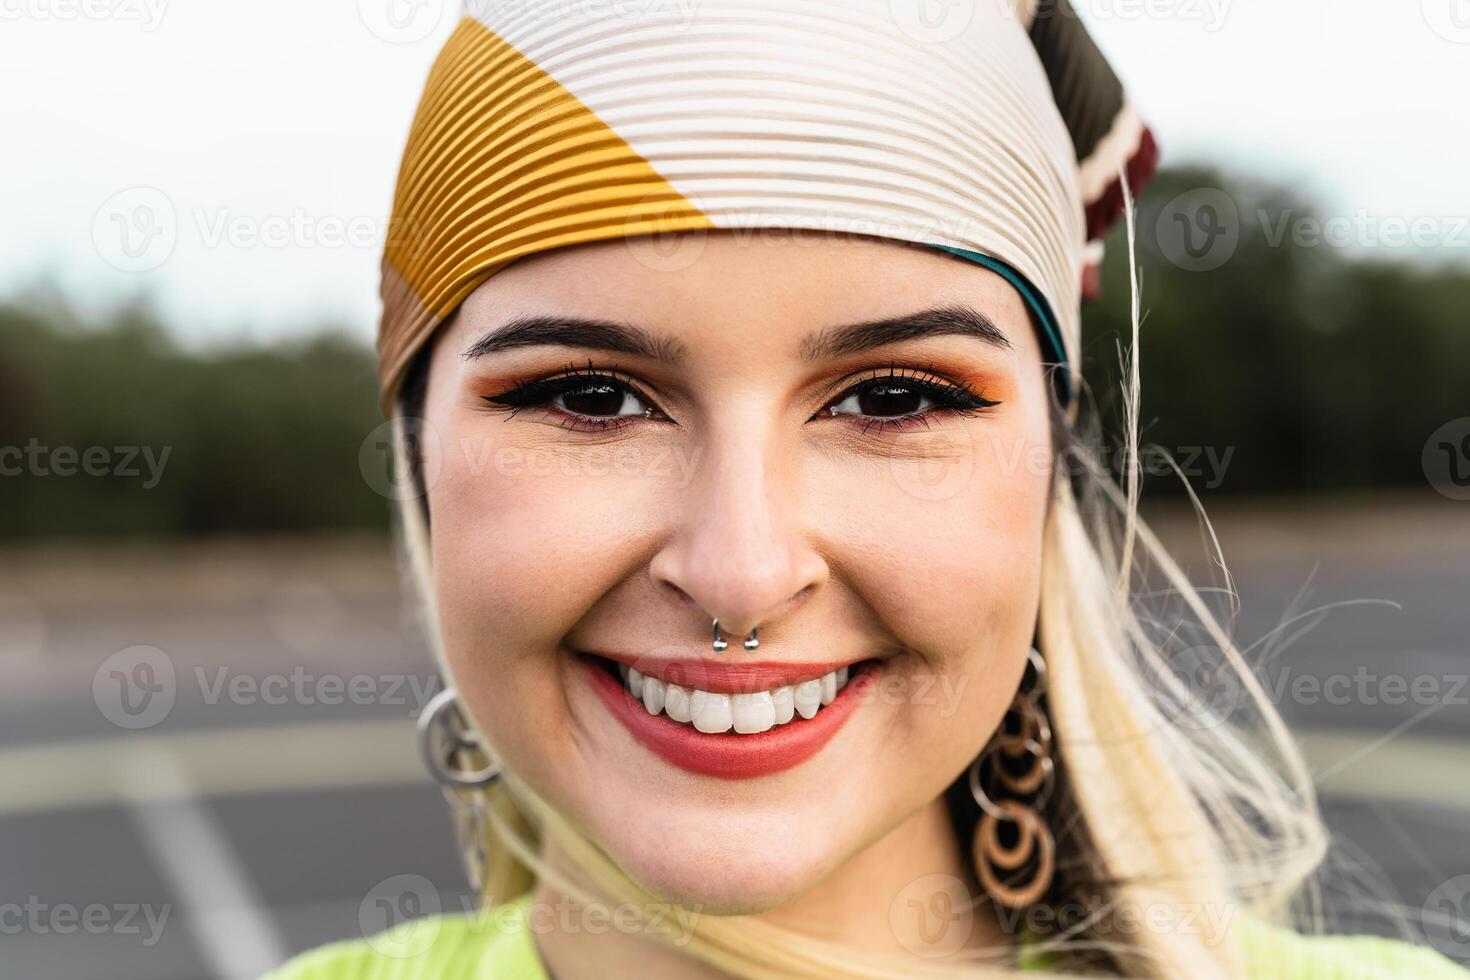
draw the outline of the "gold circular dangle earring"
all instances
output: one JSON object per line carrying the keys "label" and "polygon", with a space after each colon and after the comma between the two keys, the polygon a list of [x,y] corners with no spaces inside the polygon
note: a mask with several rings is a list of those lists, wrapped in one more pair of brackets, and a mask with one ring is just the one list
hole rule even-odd
{"label": "gold circular dangle earring", "polygon": [[1046,686],[1046,665],[1038,650],[1032,648],[1027,656],[1031,683],[1023,682],[999,729],[969,768],[968,777],[970,792],[982,811],[972,839],[972,859],[980,882],[996,902],[1014,910],[1038,902],[1050,888],[1055,870],[1055,841],[1043,815],[1055,782],[1051,729],[1041,700]]}

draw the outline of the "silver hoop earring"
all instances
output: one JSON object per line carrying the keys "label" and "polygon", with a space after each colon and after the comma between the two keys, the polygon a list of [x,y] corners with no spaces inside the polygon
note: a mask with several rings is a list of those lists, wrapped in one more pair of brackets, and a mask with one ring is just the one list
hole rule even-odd
{"label": "silver hoop earring", "polygon": [[[479,733],[468,725],[454,689],[446,687],[431,699],[420,714],[417,731],[421,758],[432,776],[440,784],[454,816],[454,828],[470,885],[478,899],[477,907],[483,906],[487,862],[486,843],[487,827],[485,791],[500,778],[501,770]],[[480,769],[460,768],[461,755],[478,756],[486,761]]]}
{"label": "silver hoop earring", "polygon": [[[445,787],[460,790],[485,788],[500,778],[500,765],[492,759],[480,734],[468,725],[454,689],[446,687],[432,698],[421,712],[418,722],[418,738],[421,758],[434,779]],[[478,769],[461,768],[458,757],[466,754],[479,756],[487,761]]]}
{"label": "silver hoop earring", "polygon": [[[719,621],[716,617],[712,622],[712,647],[718,653],[728,648],[728,642],[722,638],[719,626]],[[755,626],[742,644],[747,651],[758,649],[759,644],[758,635],[759,627]]]}
{"label": "silver hoop earring", "polygon": [[487,836],[489,832],[486,814],[486,793],[482,791],[457,790],[444,787],[442,791],[451,807],[456,838],[469,884],[477,897],[477,908],[484,906],[486,873],[488,862],[486,846]]}

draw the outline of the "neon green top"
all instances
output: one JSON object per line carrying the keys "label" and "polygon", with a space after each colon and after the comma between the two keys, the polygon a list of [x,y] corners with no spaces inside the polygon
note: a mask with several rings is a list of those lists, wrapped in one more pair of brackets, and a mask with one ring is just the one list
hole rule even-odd
{"label": "neon green top", "polygon": [[[261,980],[432,980],[470,978],[492,980],[549,980],[542,966],[526,919],[533,894],[529,893],[477,916],[450,914],[424,917],[368,938],[336,942],[302,953]],[[1253,922],[1242,931],[1249,980],[1470,980],[1470,973],[1430,948],[1372,936],[1306,936]],[[1030,967],[1042,967],[1041,957],[1031,957]]]}

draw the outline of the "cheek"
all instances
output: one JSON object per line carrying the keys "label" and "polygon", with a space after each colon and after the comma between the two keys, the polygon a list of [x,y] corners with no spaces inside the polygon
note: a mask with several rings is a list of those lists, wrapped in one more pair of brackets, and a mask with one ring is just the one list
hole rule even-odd
{"label": "cheek", "polygon": [[918,447],[906,458],[878,461],[857,481],[851,472],[823,502],[831,534],[839,540],[844,574],[889,627],[938,670],[978,666],[987,649],[1007,649],[1017,643],[1029,643],[1035,620],[1049,473],[1048,443],[1032,435],[992,436],[961,431],[946,444]]}
{"label": "cheek", "polygon": [[638,528],[661,507],[661,492],[656,483],[627,473],[612,449],[526,445],[470,450],[479,438],[461,439],[459,450],[447,452],[443,468],[431,492],[432,543],[440,607],[457,622],[480,616],[480,625],[512,626],[522,641],[553,640],[563,634],[627,568],[626,555],[639,544]]}
{"label": "cheek", "polygon": [[849,480],[844,491],[824,503],[842,516],[832,531],[842,539],[843,573],[880,619],[913,654],[907,670],[893,672],[876,695],[892,706],[891,721],[891,757],[885,778],[923,781],[913,791],[929,792],[965,766],[996,728],[1020,681],[1036,622],[1046,504],[1050,473],[1046,434],[1013,434],[955,436],[955,445],[922,458],[881,462],[860,484]]}
{"label": "cheek", "polygon": [[446,452],[444,464],[430,494],[431,546],[439,631],[448,665],[472,713],[509,757],[530,731],[542,740],[571,737],[566,720],[564,662],[552,654],[577,621],[637,563],[628,557],[640,547],[637,529],[660,500],[658,488],[603,467],[594,454],[521,447],[474,454],[458,439],[458,449]]}

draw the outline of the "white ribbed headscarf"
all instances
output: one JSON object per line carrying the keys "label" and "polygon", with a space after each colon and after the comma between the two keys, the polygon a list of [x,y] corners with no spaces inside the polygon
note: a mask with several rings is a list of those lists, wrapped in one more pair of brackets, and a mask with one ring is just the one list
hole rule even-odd
{"label": "white ribbed headscarf", "polygon": [[1116,217],[1116,180],[1098,179],[1127,161],[1136,180],[1152,169],[1152,142],[1065,1],[1016,5],[1010,0],[964,0],[940,9],[918,0],[642,0],[470,0],[430,74],[405,150],[384,261],[379,349],[384,410],[389,412],[408,363],[434,331],[480,283],[517,258],[569,244],[666,232],[767,226],[858,233],[935,246],[1000,271],[1022,292],[1037,319],[1044,350],[1062,366],[1064,399],[1074,385],[1087,242]]}

